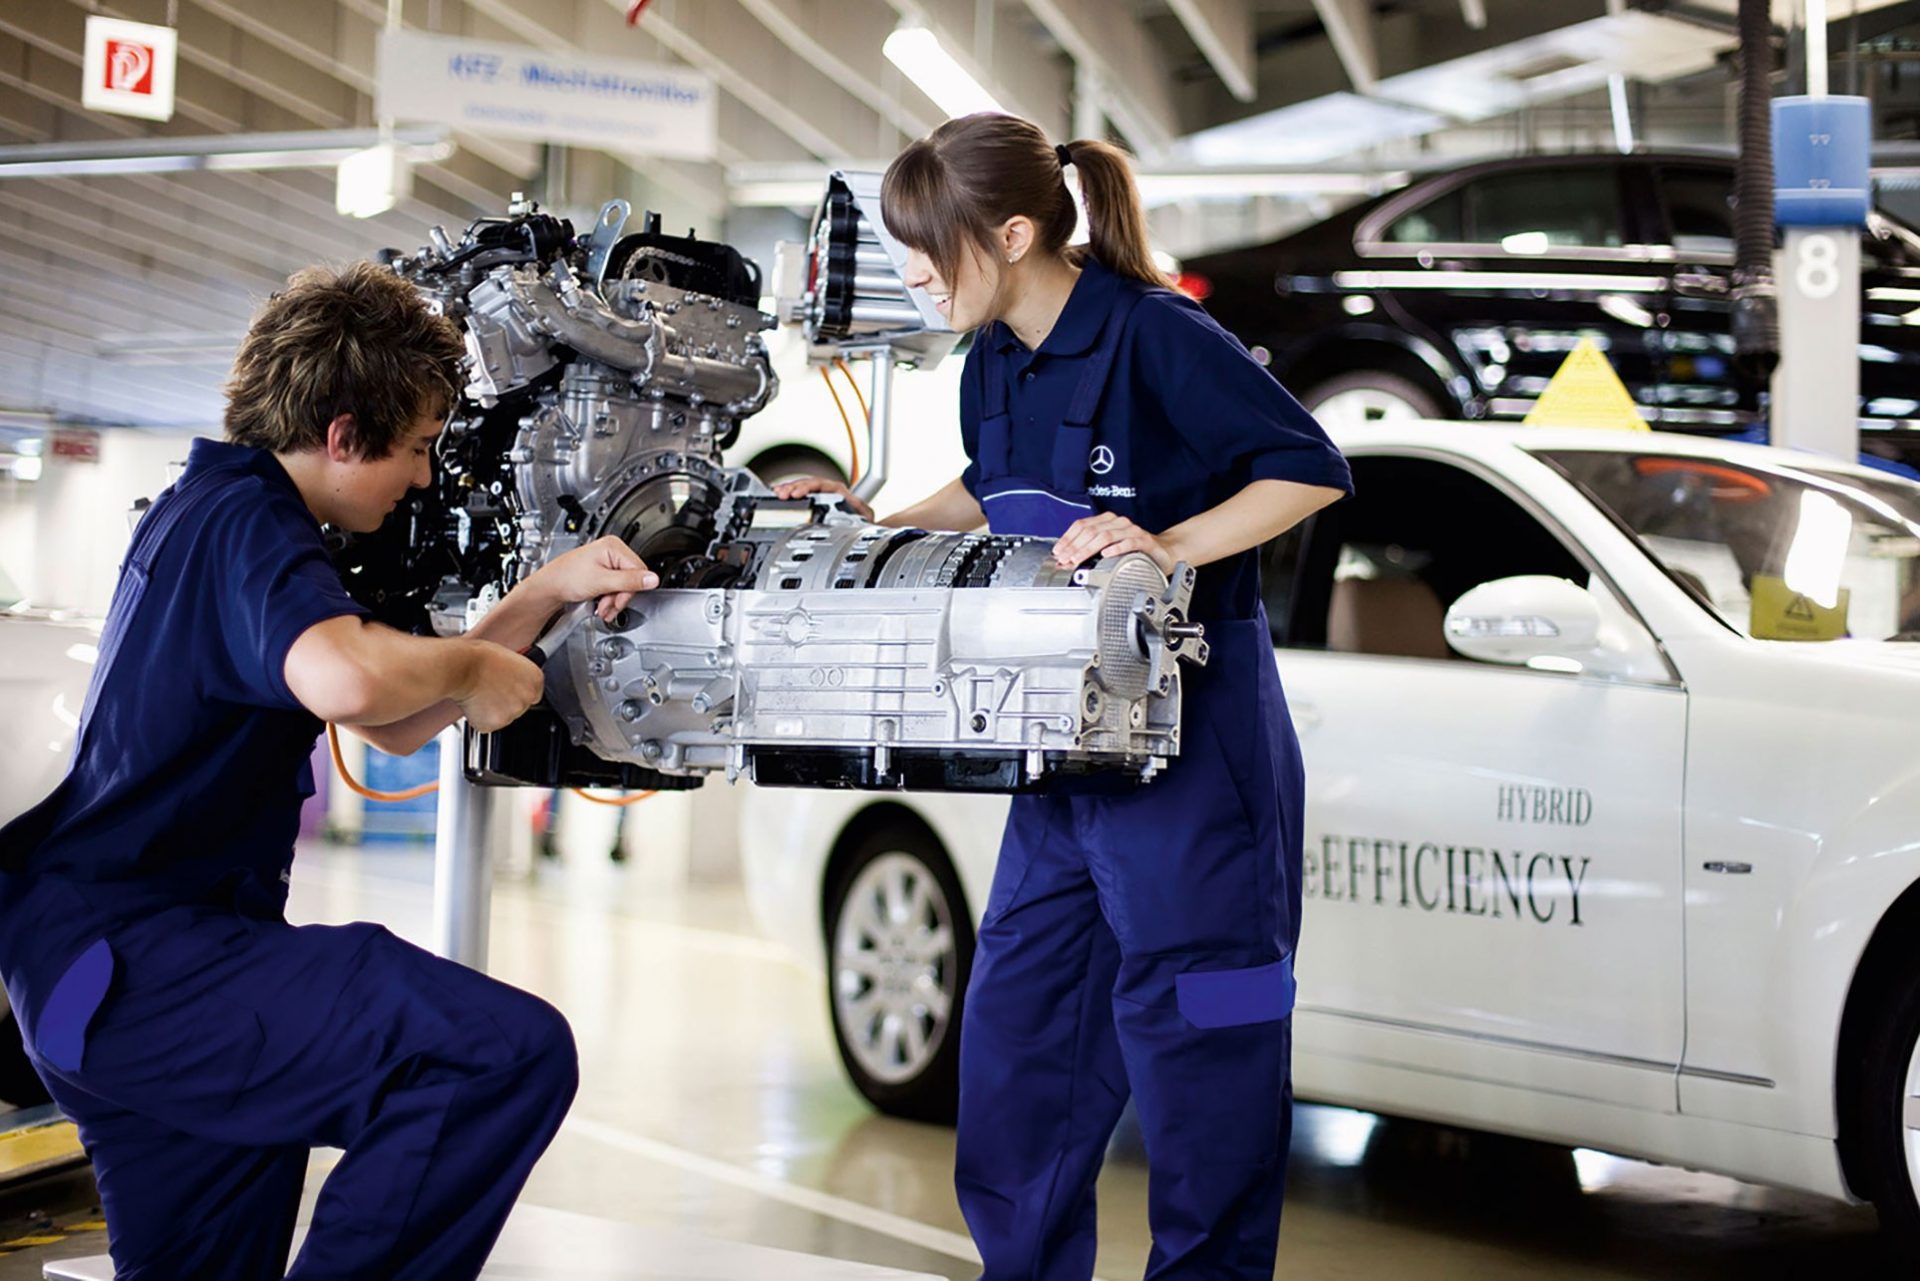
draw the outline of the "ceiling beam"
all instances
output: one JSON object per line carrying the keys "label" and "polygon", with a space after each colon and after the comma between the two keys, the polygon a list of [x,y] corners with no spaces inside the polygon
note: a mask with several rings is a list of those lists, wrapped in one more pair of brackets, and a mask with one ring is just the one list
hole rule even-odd
{"label": "ceiling beam", "polygon": [[1073,70],[1021,24],[999,20],[995,3],[982,5],[973,0],[888,0],[899,17],[931,30],[952,57],[1009,111],[1039,124],[1050,136],[1064,140],[1072,136],[1070,104],[1073,94]]}
{"label": "ceiling beam", "polygon": [[[208,310],[193,297],[168,292],[155,295],[151,286],[120,272],[97,273],[76,265],[72,261],[31,251],[10,233],[0,245],[0,262],[9,278],[32,280],[42,286],[96,299],[115,309],[123,323],[146,316],[199,333],[207,333],[209,324],[220,324],[222,312]],[[245,325],[231,326],[236,342]]]}
{"label": "ceiling beam", "polygon": [[1102,108],[1144,158],[1152,158],[1165,150],[1183,132],[1176,112],[1168,62],[1137,21],[1116,20],[1111,5],[1100,0],[1027,0],[1027,6],[1078,66],[1092,70],[1103,94]]}
{"label": "ceiling beam", "polygon": [[[257,42],[319,77],[306,79],[305,90],[321,100],[342,104],[336,113],[349,123],[373,123],[370,104],[374,84],[372,47],[383,21],[369,22],[350,5],[318,4],[237,4],[222,0],[192,0],[193,4],[226,25],[245,40],[229,38],[232,55],[219,69],[250,91],[271,99],[275,89],[249,74],[257,58],[247,42]],[[457,140],[468,156],[482,158],[502,173],[526,180],[539,170],[539,148],[534,144],[461,132]],[[463,186],[476,182],[489,190],[498,179],[454,165]],[[469,200],[477,192],[466,190]],[[508,193],[497,192],[495,201]]]}
{"label": "ceiling beam", "polygon": [[[898,147],[905,136],[860,99],[813,66],[795,57],[766,26],[757,21],[737,0],[661,0],[647,9],[638,26],[673,54],[714,78],[723,89],[742,100],[817,158],[837,161],[870,155],[885,138],[888,153]],[[613,12],[624,13],[628,0],[604,0]]]}
{"label": "ceiling beam", "polygon": [[[14,36],[27,47],[26,69],[32,73],[24,86],[84,123],[94,136],[164,136],[169,132],[237,132],[245,130],[338,127],[347,122],[329,114],[318,118],[297,116],[276,103],[259,100],[220,76],[216,60],[188,63],[184,52],[176,96],[176,120],[156,127],[113,116],[82,111],[77,95],[78,84],[69,68],[79,68],[85,11],[63,0],[9,0],[0,10],[0,33]],[[468,171],[480,178],[491,172],[495,188],[515,181],[475,158],[457,156],[442,166],[423,166],[416,197],[399,205],[397,218],[417,226],[446,218],[448,210],[457,210],[462,221],[472,216],[475,206],[468,198],[445,191],[448,186],[466,186]],[[303,205],[322,222],[341,223],[334,209],[330,180],[323,196],[288,173],[258,174],[248,186],[279,186],[288,201]],[[486,209],[498,203],[498,195],[488,195]],[[469,194],[483,190],[476,184]]]}
{"label": "ceiling beam", "polygon": [[[103,180],[79,190],[108,192],[145,191],[158,200],[161,211],[190,207],[213,213],[252,213],[240,222],[249,243],[284,244],[288,269],[324,252],[353,258],[405,229],[408,242],[419,237],[418,216],[443,217],[425,204],[412,205],[416,217],[389,213],[377,224],[354,225],[333,210],[332,178],[280,170],[244,178],[232,173],[206,173],[190,176],[129,175]],[[7,17],[0,17],[0,124],[25,133],[32,142],[126,140],[151,136],[134,122],[115,116],[82,112],[78,103],[62,95],[73,87],[67,66],[38,47],[14,42]]]}
{"label": "ceiling beam", "polygon": [[[107,369],[75,340],[66,337],[24,338],[0,332],[0,377],[8,388],[9,408],[48,409],[63,421],[135,426],[217,426],[222,405],[217,378],[210,377],[205,389],[179,383],[168,371],[159,368]],[[20,405],[33,388],[39,389],[35,404]]]}
{"label": "ceiling beam", "polygon": [[1354,88],[1364,94],[1372,92],[1380,77],[1380,62],[1375,34],[1371,0],[1312,0],[1341,64]]}
{"label": "ceiling beam", "polygon": [[[1173,12],[1232,95],[1241,102],[1252,102],[1256,98],[1254,24],[1249,0],[1168,0]],[[1481,0],[1462,0],[1463,5],[1477,4]]]}
{"label": "ceiling beam", "polygon": [[940,110],[884,57],[884,33],[892,28],[894,14],[890,6],[877,0],[741,0],[742,6],[785,45],[826,76],[845,87],[905,138],[919,138],[932,130],[944,119]]}

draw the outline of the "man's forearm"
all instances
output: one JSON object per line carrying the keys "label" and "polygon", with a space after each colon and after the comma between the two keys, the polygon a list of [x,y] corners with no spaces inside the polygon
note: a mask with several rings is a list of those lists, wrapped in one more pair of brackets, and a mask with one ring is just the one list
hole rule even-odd
{"label": "man's forearm", "polygon": [[309,627],[290,648],[285,665],[286,682],[299,702],[320,719],[351,725],[389,725],[449,700],[457,700],[468,695],[478,677],[485,647],[466,640],[437,640],[411,636],[384,625],[343,615]]}
{"label": "man's forearm", "polygon": [[[547,593],[538,577],[521,583],[481,618],[460,639],[488,641],[516,651],[526,651],[540,635],[562,603]],[[450,696],[388,723],[365,721],[349,725],[358,736],[391,755],[410,755],[458,720],[462,713]]]}

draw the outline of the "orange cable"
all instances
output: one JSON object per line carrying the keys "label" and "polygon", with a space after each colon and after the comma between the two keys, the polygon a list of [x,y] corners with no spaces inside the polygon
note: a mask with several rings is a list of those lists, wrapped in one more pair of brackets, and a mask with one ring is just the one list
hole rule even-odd
{"label": "orange cable", "polygon": [[849,364],[844,357],[836,357],[834,362],[846,378],[860,406],[863,415],[871,424],[871,411],[857,380]]}
{"label": "orange cable", "polygon": [[601,805],[620,807],[630,806],[650,798],[657,794],[655,790],[649,790],[626,797],[615,799],[610,799],[597,797],[580,788],[568,789],[584,800]]}
{"label": "orange cable", "polygon": [[[426,783],[399,792],[383,792],[368,788],[354,778],[344,760],[336,726],[330,722],[327,727],[332,760],[339,776],[351,791],[369,800],[392,803],[414,799],[438,791],[438,781]],[[657,791],[651,790],[618,799],[608,799],[594,796],[581,788],[570,788],[574,793],[587,801],[597,804],[621,807],[636,804],[655,795]]]}
{"label": "orange cable", "polygon": [[857,483],[860,475],[858,447],[853,427],[838,390],[834,384],[827,366],[822,365],[819,371],[830,392],[841,417],[847,434],[851,455],[851,472],[849,484]]}
{"label": "orange cable", "polygon": [[421,784],[398,792],[382,792],[365,787],[352,776],[344,760],[336,726],[331,722],[326,725],[333,763],[339,776],[350,790],[366,799],[381,802],[403,802],[438,791],[438,781]]}

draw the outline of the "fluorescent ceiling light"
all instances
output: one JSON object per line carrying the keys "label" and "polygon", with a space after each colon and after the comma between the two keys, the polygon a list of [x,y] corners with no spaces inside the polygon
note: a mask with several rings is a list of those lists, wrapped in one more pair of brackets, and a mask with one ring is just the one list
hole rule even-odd
{"label": "fluorescent ceiling light", "polygon": [[924,27],[903,25],[889,35],[883,45],[884,55],[950,118],[984,111],[1003,112],[1005,107],[947,51],[932,31]]}
{"label": "fluorescent ceiling light", "polygon": [[387,212],[412,193],[412,164],[396,145],[388,142],[355,153],[340,162],[337,173],[336,208],[341,215],[367,219]]}
{"label": "fluorescent ceiling light", "polygon": [[1737,43],[1730,34],[1660,14],[1632,10],[1596,18],[1383,79],[1375,88],[1379,97],[1461,121],[1474,122],[1576,94],[1605,88],[1615,73],[1651,84],[1711,68],[1716,58]]}
{"label": "fluorescent ceiling light", "polygon": [[1431,132],[1446,123],[1446,117],[1438,111],[1390,102],[1346,92],[1337,92],[1198,132],[1183,141],[1184,156],[1196,164],[1212,167],[1314,164],[1354,154],[1380,144]]}
{"label": "fluorescent ceiling light", "polygon": [[11,458],[9,468],[15,479],[24,482],[33,482],[39,480],[43,472],[43,459],[36,455],[22,455]]}

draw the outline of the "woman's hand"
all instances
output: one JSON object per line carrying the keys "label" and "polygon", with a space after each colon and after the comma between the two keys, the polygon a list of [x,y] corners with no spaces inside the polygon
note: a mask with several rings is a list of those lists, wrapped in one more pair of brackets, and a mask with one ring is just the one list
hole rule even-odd
{"label": "woman's hand", "polygon": [[1147,554],[1163,572],[1171,575],[1178,559],[1160,538],[1117,513],[1103,513],[1075,521],[1054,546],[1053,555],[1063,568],[1074,567],[1097,555],[1109,559],[1132,551]]}
{"label": "woman's hand", "polygon": [[597,600],[596,612],[603,621],[611,622],[637,592],[658,588],[660,579],[620,537],[607,536],[564,554],[542,567],[528,583],[538,582],[545,593],[561,605],[587,600]]}
{"label": "woman's hand", "polygon": [[873,509],[867,503],[853,495],[850,487],[841,482],[819,477],[807,477],[781,483],[773,487],[775,496],[783,500],[790,500],[817,493],[837,494],[846,499],[848,507],[870,523],[875,520]]}

